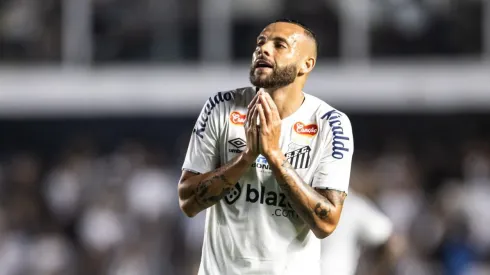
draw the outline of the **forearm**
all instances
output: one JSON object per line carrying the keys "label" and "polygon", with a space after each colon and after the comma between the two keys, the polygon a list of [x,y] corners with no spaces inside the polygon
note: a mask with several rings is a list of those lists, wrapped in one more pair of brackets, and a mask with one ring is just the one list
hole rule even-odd
{"label": "forearm", "polygon": [[187,216],[192,217],[196,215],[203,210],[215,204],[228,194],[228,192],[232,189],[239,179],[251,165],[251,159],[244,152],[223,166],[213,171],[203,174],[181,179],[179,186],[179,195],[180,207]]}
{"label": "forearm", "polygon": [[277,152],[271,159],[272,169],[275,175],[279,185],[293,208],[296,212],[312,230],[318,238],[324,238],[333,232],[338,222],[342,206],[342,201],[335,199],[331,200],[318,192],[308,184],[299,176],[283,154]]}

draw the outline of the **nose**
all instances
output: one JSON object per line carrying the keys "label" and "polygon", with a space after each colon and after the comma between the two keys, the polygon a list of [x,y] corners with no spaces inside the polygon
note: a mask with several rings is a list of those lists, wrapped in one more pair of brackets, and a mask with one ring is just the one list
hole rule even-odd
{"label": "nose", "polygon": [[257,48],[257,52],[258,56],[262,56],[263,55],[269,57],[271,56],[272,48],[272,43],[268,42],[266,42],[261,45],[258,45]]}

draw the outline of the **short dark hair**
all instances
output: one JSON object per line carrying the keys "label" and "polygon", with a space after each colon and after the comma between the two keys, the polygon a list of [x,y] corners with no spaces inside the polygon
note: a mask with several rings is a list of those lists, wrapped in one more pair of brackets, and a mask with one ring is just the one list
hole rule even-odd
{"label": "short dark hair", "polygon": [[307,26],[303,23],[293,19],[286,18],[282,18],[275,21],[272,23],[289,23],[297,25],[304,29],[306,35],[311,38],[314,42],[315,44],[315,49],[318,56],[319,46],[319,45],[316,34],[314,33],[312,29]]}

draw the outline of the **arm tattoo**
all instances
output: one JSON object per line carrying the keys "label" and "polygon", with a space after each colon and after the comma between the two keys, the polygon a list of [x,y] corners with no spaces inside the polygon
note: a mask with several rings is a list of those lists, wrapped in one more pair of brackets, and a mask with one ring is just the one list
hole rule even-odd
{"label": "arm tattoo", "polygon": [[330,211],[330,209],[326,207],[319,202],[320,203],[317,203],[315,207],[314,212],[319,218],[323,220],[328,218]]}
{"label": "arm tattoo", "polygon": [[[293,207],[300,217],[313,229],[317,227],[316,220],[328,221],[331,217],[332,208],[334,209],[338,206],[342,206],[347,193],[341,191],[325,189],[314,189],[301,179],[287,159],[282,162],[280,169],[278,171],[279,177],[278,183]],[[308,205],[308,201],[314,201],[314,204]]]}
{"label": "arm tattoo", "polygon": [[222,173],[219,177],[220,179],[228,185],[233,185]]}
{"label": "arm tattoo", "polygon": [[315,207],[315,213],[320,219],[324,220],[329,218],[329,213],[331,212],[331,208],[340,205],[342,207],[346,196],[346,193],[341,191],[333,190],[325,189],[327,190],[317,190],[317,192],[321,194],[324,198],[323,197],[322,202],[318,202]]}
{"label": "arm tattoo", "polygon": [[285,173],[282,173],[282,174],[284,181],[280,181],[279,184],[288,197],[291,191],[291,189],[289,185],[285,183],[287,182],[290,180],[291,180],[290,172],[295,170],[293,168],[287,159],[285,159],[282,164],[281,166],[285,169]]}
{"label": "arm tattoo", "polygon": [[[211,206],[219,201],[228,194],[231,189],[232,184],[222,173],[221,169],[216,171],[216,175],[209,179],[204,180],[199,183],[195,191],[195,200],[200,206],[207,207]],[[225,187],[217,188],[212,185],[216,182],[221,181],[225,183]]]}
{"label": "arm tattoo", "polygon": [[292,181],[301,182],[304,186],[308,185],[302,181],[299,177],[290,163],[286,158],[281,165],[282,169],[281,174],[282,180],[278,181],[278,183],[296,212],[302,217],[305,222],[309,224],[312,229],[316,226],[312,213],[315,213],[315,209],[310,209],[302,207],[295,195],[299,193],[300,187],[288,184],[288,183]]}

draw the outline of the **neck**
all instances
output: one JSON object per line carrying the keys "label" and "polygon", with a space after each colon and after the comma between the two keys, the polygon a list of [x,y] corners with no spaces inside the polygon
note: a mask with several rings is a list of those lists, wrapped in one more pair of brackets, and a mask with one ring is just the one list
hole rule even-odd
{"label": "neck", "polygon": [[295,85],[295,83],[276,89],[261,89],[265,92],[269,93],[277,107],[281,120],[289,116],[299,109],[302,104],[304,100],[304,95],[302,91],[302,85]]}

